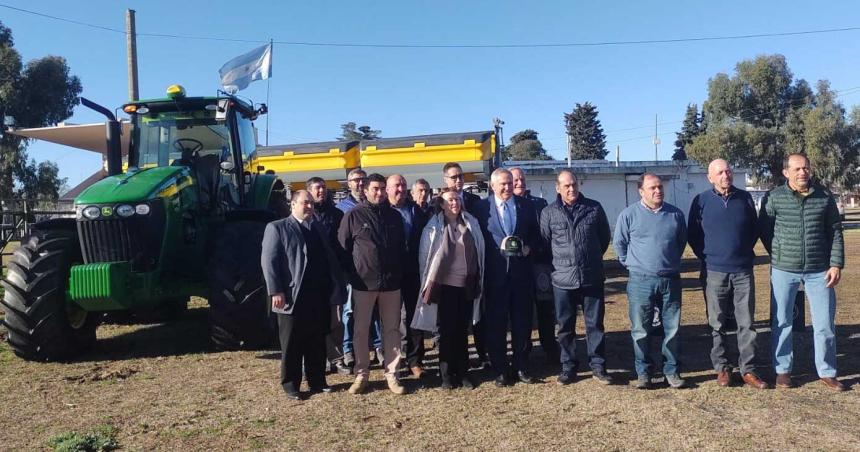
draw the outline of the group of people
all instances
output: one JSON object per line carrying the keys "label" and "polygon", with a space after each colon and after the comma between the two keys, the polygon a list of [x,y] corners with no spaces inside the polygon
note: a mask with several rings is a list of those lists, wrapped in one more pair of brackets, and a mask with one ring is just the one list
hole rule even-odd
{"label": "group of people", "polygon": [[[371,350],[383,366],[388,388],[397,395],[407,392],[399,380],[402,343],[408,371],[418,379],[424,374],[424,333],[436,333],[442,388],[477,386],[469,371],[468,334],[473,334],[479,366],[492,371],[496,386],[535,382],[528,369],[534,307],[537,311],[542,347],[550,360],[560,362],[559,385],[576,381],[578,368],[575,337],[577,306],[583,306],[588,362],[592,378],[605,385],[614,383],[607,369],[604,340],[604,255],[611,242],[620,262],[629,272],[627,291],[637,388],[650,389],[654,370],[648,346],[662,324],[663,375],[671,388],[685,387],[680,364],[681,256],[688,243],[701,262],[706,307],[713,338],[711,357],[719,386],[731,385],[734,361],[726,350],[727,320],[733,315],[737,325],[737,363],[744,384],[761,390],[771,386],[759,376],[756,356],[754,246],[760,238],[771,257],[773,357],[777,388],[792,388],[792,325],[795,294],[802,282],[810,301],[814,334],[815,364],[822,383],[835,390],[846,389],[835,377],[835,289],[845,260],[841,221],[832,194],[812,181],[809,160],[800,153],[785,157],[783,174],[787,182],[766,194],[758,215],[751,194],[734,186],[730,165],[720,158],[710,163],[707,176],[713,187],[695,197],[686,220],[683,211],[665,201],[661,177],[646,171],[638,180],[640,199],[620,212],[613,234],[601,203],[582,194],[577,177],[569,168],[557,172],[555,201],[549,203],[528,193],[523,170],[498,168],[490,176],[490,193],[483,199],[464,190],[465,173],[455,161],[442,167],[444,187],[432,201],[428,181],[416,180],[410,190],[403,175],[382,176],[355,169],[348,174],[349,195],[335,205],[322,179],[314,178],[292,196],[290,217],[267,224],[263,243],[262,266],[273,311],[277,312],[282,353],[281,384],[288,398],[299,399],[303,370],[311,393],[331,391],[325,380],[328,359],[339,373],[356,375],[349,394],[367,392]],[[550,264],[553,304],[536,302],[535,267]]]}

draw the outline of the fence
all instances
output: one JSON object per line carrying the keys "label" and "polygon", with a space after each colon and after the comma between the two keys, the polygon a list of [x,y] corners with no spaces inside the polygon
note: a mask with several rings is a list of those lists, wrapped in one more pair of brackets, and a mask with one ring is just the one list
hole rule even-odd
{"label": "fence", "polygon": [[0,201],[0,271],[5,261],[4,257],[11,255],[13,250],[7,248],[10,243],[19,241],[28,234],[32,225],[40,221],[52,218],[67,217],[75,217],[74,204],[70,201],[53,201],[18,199],[5,199]]}

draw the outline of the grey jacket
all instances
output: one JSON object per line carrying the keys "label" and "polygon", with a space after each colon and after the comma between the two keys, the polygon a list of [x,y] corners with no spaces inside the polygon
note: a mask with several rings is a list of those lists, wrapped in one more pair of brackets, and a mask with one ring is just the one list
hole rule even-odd
{"label": "grey jacket", "polygon": [[[291,216],[270,223],[266,226],[262,245],[261,264],[269,296],[279,293],[284,293],[286,298],[285,310],[288,314],[292,312],[299,294],[307,262],[307,249],[301,230],[301,226],[295,217]],[[311,230],[320,235],[330,269],[329,274],[332,284],[332,290],[330,298],[330,305],[343,305],[346,300],[346,281],[337,256],[331,247],[326,232],[316,221],[311,224]]]}
{"label": "grey jacket", "polygon": [[[428,284],[428,278],[431,268],[438,268],[438,263],[436,258],[439,254],[439,249],[443,242],[442,232],[445,226],[444,213],[440,212],[430,218],[422,233],[418,255],[421,279],[419,295],[416,308],[411,327],[418,330],[431,331],[436,330],[438,304],[425,304],[421,295]],[[481,302],[483,290],[485,247],[484,238],[477,219],[465,210],[462,213],[469,231],[474,239],[477,250],[478,264],[478,290],[473,306],[473,324],[479,322],[481,315]]]}

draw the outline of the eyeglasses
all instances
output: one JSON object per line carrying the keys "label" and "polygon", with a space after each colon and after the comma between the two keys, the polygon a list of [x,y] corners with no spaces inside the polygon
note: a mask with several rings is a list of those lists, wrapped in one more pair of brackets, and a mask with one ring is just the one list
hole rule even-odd
{"label": "eyeglasses", "polygon": [[444,176],[446,177],[453,180],[460,180],[464,178],[464,175],[461,173],[459,174],[452,175],[448,176]]}
{"label": "eyeglasses", "polygon": [[367,177],[360,177],[358,178],[348,179],[349,182],[357,182],[366,181],[367,179]]}

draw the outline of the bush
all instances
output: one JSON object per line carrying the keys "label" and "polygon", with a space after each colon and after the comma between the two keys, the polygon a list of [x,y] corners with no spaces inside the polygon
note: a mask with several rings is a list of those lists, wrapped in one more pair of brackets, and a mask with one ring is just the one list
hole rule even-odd
{"label": "bush", "polygon": [[49,447],[58,452],[105,452],[115,450],[119,448],[119,444],[115,438],[117,430],[114,426],[108,425],[103,425],[97,427],[88,433],[68,432],[53,437],[48,443]]}

